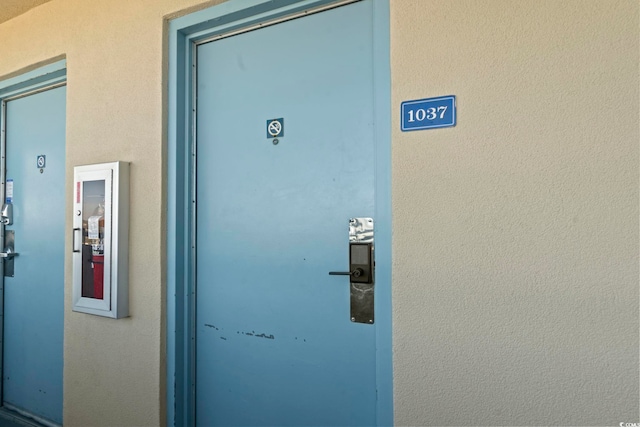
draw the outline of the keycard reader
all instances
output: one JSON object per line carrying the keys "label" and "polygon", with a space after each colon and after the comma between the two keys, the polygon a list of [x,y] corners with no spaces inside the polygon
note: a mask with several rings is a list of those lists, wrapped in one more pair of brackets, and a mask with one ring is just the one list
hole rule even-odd
{"label": "keycard reader", "polygon": [[349,218],[349,271],[330,271],[329,275],[349,276],[350,292],[350,318],[352,322],[374,324],[374,287],[375,277],[374,238],[373,219],[365,217]]}
{"label": "keycard reader", "polygon": [[372,253],[373,247],[372,243],[359,243],[351,242],[349,246],[350,254],[350,272],[329,272],[330,275],[347,275],[351,276],[350,281],[354,283],[372,283],[373,279],[372,270]]}

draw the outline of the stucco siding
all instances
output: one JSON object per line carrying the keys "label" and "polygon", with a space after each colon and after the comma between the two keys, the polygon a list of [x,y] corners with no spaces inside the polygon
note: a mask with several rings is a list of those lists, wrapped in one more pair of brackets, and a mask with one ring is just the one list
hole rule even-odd
{"label": "stucco siding", "polygon": [[395,414],[397,425],[611,425],[638,420],[638,1],[463,1],[391,1],[391,53],[394,111],[405,100],[451,94],[457,95],[458,121],[456,128],[400,133],[399,114],[393,116],[393,278]]}

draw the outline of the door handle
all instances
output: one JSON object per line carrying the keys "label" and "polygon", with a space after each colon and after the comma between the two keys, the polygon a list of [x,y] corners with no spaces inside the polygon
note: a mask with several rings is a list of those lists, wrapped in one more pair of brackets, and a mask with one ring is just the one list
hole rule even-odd
{"label": "door handle", "polygon": [[351,282],[362,283],[373,283],[373,243],[350,242],[349,246],[350,258],[349,265],[350,271],[346,272],[334,271],[329,272],[329,275],[343,275],[350,276]]}
{"label": "door handle", "polygon": [[361,277],[366,272],[361,268],[355,268],[353,271],[349,272],[337,272],[335,271],[329,272],[329,275],[345,275],[357,278]]}
{"label": "door handle", "polygon": [[14,257],[19,255],[18,253],[11,251],[13,250],[9,247],[7,247],[6,249],[5,247],[5,252],[0,252],[0,258],[5,258],[10,259]]}

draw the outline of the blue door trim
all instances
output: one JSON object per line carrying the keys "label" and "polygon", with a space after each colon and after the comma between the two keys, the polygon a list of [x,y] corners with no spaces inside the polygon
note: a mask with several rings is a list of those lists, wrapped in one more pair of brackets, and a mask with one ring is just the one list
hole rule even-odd
{"label": "blue door trim", "polygon": [[[198,41],[309,9],[341,2],[334,0],[230,0],[222,4],[169,21],[168,120],[167,170],[168,174],[167,199],[167,360],[167,424],[178,426],[194,425],[194,363],[193,311],[194,304],[193,273],[195,239],[192,224],[194,215],[193,202],[194,175],[193,160],[193,64],[195,45]],[[377,396],[377,425],[393,425],[392,311],[391,306],[391,125],[389,16],[389,0],[372,0],[374,7],[374,27],[373,38],[374,54],[376,162],[376,252]]]}
{"label": "blue door trim", "polygon": [[14,77],[0,81],[0,101],[17,96],[24,93],[33,91],[66,81],[66,60],[63,59],[37,68]]}

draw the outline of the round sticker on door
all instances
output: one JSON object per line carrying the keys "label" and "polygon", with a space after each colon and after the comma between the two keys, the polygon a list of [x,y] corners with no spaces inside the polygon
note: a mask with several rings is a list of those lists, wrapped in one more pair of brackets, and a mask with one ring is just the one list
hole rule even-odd
{"label": "round sticker on door", "polygon": [[37,158],[37,168],[44,168],[46,165],[46,156],[44,155],[38,155]]}

